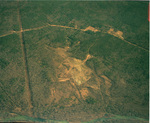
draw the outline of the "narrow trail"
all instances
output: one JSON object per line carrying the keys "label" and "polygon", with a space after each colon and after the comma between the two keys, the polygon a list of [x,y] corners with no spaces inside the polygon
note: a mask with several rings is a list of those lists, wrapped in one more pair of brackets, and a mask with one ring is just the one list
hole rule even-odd
{"label": "narrow trail", "polygon": [[25,46],[23,39],[23,33],[22,35],[23,30],[22,32],[22,26],[20,13],[19,4],[19,0],[18,3],[18,11],[17,9],[18,13],[18,19],[20,30],[19,36],[20,38],[21,43],[21,47],[23,55],[23,60],[25,71],[25,91],[26,99],[28,103],[29,113],[29,114],[31,117],[33,113],[32,113],[31,109],[33,108],[31,98],[31,93],[30,84],[29,73],[28,69],[27,56]]}
{"label": "narrow trail", "polygon": [[130,42],[124,39],[123,41],[129,44],[139,48],[147,52],[148,52],[150,51],[146,49],[137,45]]}
{"label": "narrow trail", "polygon": [[82,30],[80,29],[79,29],[67,26],[57,25],[52,25],[48,23],[48,25],[52,27],[56,27],[67,28],[79,30]]}
{"label": "narrow trail", "polygon": [[39,27],[35,28],[27,29],[22,30],[22,32],[31,31],[35,30],[39,30],[49,26],[50,25],[46,25],[44,26]]}
{"label": "narrow trail", "polygon": [[8,35],[10,35],[15,33],[17,32],[12,31],[6,34],[0,35],[0,37],[4,37]]}
{"label": "narrow trail", "polygon": [[[86,29],[79,29],[75,27],[64,26],[60,25],[54,25],[47,23],[47,25],[39,27],[34,28],[26,29],[23,30],[23,29],[19,31],[12,31],[6,34],[0,35],[0,37],[4,37],[9,35],[17,33],[30,31],[34,30],[38,30],[48,27],[58,27],[62,28],[71,29],[83,31],[86,31]],[[129,44],[141,49],[147,52],[148,52],[150,51],[146,49],[137,45],[130,42],[124,39],[120,39],[123,41]],[[104,32],[101,30],[97,30],[97,31],[102,33],[106,33],[108,32]]]}

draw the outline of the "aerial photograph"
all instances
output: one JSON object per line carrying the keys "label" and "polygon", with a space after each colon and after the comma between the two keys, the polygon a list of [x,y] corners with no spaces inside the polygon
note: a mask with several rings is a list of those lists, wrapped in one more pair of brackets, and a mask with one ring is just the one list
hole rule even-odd
{"label": "aerial photograph", "polygon": [[24,0],[0,0],[0,122],[33,122],[38,123],[42,122],[51,123],[149,123],[149,23],[150,19],[149,14],[150,6],[149,1],[120,1],[98,0]]}

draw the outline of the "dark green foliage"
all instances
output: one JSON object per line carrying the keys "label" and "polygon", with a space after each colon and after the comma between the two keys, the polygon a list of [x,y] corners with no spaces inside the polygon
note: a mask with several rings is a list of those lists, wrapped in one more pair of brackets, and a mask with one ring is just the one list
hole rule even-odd
{"label": "dark green foliage", "polygon": [[50,82],[50,77],[49,77],[47,72],[43,70],[44,71],[41,71],[40,75],[41,75],[43,80],[48,80],[46,81]]}
{"label": "dark green foliage", "polygon": [[44,60],[42,60],[41,63],[41,67],[45,68],[48,67],[48,62]]}
{"label": "dark green foliage", "polygon": [[19,37],[15,34],[14,35],[10,35],[5,37],[1,37],[0,40],[0,46],[1,46],[0,50],[1,52],[6,50],[6,52],[9,48],[10,51],[9,52],[15,53],[19,51],[21,49],[15,46],[18,45],[20,45],[20,41],[18,41]]}
{"label": "dark green foliage", "polygon": [[[79,92],[82,87],[89,89],[89,95],[83,103],[75,104],[67,109],[75,113],[78,112],[82,117],[82,106],[85,107],[84,111],[98,113],[103,113],[104,108],[108,113],[115,114],[119,114],[120,116],[114,116],[112,122],[127,122],[122,120],[122,119],[131,116],[135,116],[144,118],[148,118],[148,105],[149,95],[148,91],[149,69],[149,59],[148,57],[149,53],[116,37],[105,33],[112,27],[115,31],[122,30],[124,39],[148,50],[149,40],[148,42],[149,33],[147,16],[148,2],[137,2],[133,1],[129,2],[125,1],[56,1],[20,1],[19,3],[21,20],[23,29],[30,29],[50,24],[74,27],[77,25],[77,29],[73,29],[60,27],[54,27],[48,26],[41,29],[23,32],[23,39],[26,50],[31,90],[31,94],[34,108],[33,111],[34,116],[47,118],[51,117],[55,119],[58,117],[52,116],[54,112],[61,112],[64,119],[67,111],[65,106],[70,102],[70,98],[64,98],[62,93],[67,90],[63,88],[69,88],[70,85],[69,81],[63,82],[58,82],[57,74],[59,64],[61,64],[65,58],[60,60],[60,57],[53,48],[62,48],[69,46],[70,48],[66,51],[68,56],[82,60],[84,60],[88,53],[94,57],[84,64],[92,70],[92,74],[99,78],[101,89],[99,90],[94,90],[93,88],[87,87],[97,81],[96,78],[94,80],[90,79],[88,85],[84,84],[79,87]],[[1,29],[0,48],[1,53],[0,64],[2,72],[1,76],[0,101],[1,104],[0,109],[2,113],[1,120],[5,112],[13,112],[17,106],[22,108],[21,110],[26,116],[28,105],[25,98],[25,83],[23,58],[19,34],[12,34],[5,36],[1,36],[4,34],[9,34],[12,30],[16,31],[20,30],[18,21],[17,2],[1,2],[0,9],[1,22],[0,25]],[[111,87],[107,90],[110,92],[110,96],[106,95],[107,85],[107,81],[101,76],[104,75],[110,79]],[[50,104],[51,99],[50,97],[53,93],[51,89],[56,89],[56,93],[62,94],[59,101],[56,103],[58,95],[53,94],[53,100]],[[89,26],[91,26],[102,31],[103,32],[82,31]],[[106,118],[98,119],[91,122],[109,122],[111,116],[107,115]],[[19,118],[27,120],[28,117],[19,117]],[[35,121],[46,121],[42,119],[38,119]],[[3,118],[13,117],[8,115]],[[75,108],[76,112],[73,110],[69,108]],[[103,96],[103,101],[99,98]],[[32,121],[34,119],[28,118]],[[100,103],[96,100],[99,99]],[[78,109],[75,107],[79,106]],[[127,117],[122,117],[123,115]]]}
{"label": "dark green foliage", "polygon": [[96,100],[95,99],[91,97],[87,97],[86,101],[85,99],[86,103],[91,104],[97,103],[96,102]]}
{"label": "dark green foliage", "polygon": [[9,62],[3,59],[0,59],[0,63],[1,69],[3,69],[8,66]]}

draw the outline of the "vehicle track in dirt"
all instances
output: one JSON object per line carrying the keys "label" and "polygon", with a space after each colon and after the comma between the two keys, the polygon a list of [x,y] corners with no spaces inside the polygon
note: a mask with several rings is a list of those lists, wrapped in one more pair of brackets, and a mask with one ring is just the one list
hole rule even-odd
{"label": "vehicle track in dirt", "polygon": [[24,69],[25,73],[25,92],[26,100],[28,104],[28,112],[31,117],[33,113],[32,110],[33,107],[31,99],[31,93],[30,80],[29,75],[28,64],[26,50],[25,46],[25,42],[23,40],[23,32],[21,19],[19,5],[19,0],[18,1],[18,10],[17,8],[18,14],[18,20],[20,29],[19,34],[20,39],[21,43],[21,47],[23,56]]}
{"label": "vehicle track in dirt", "polygon": [[147,52],[148,52],[150,51],[146,49],[137,45],[130,42],[124,39],[121,41],[123,41],[129,44],[141,49]]}
{"label": "vehicle track in dirt", "polygon": [[[88,27],[85,29],[81,29],[74,27],[65,26],[61,25],[55,25],[47,23],[46,25],[34,28],[27,29],[23,29],[19,31],[11,31],[8,33],[1,35],[0,36],[0,37],[4,37],[12,34],[23,32],[31,31],[35,30],[39,30],[47,27],[56,27],[70,29],[78,30],[83,31],[88,31],[87,29]],[[126,40],[122,38],[122,40],[120,37],[121,40],[131,45],[141,49],[147,52],[149,52],[149,50],[139,46]],[[93,28],[89,31],[97,32],[105,33],[109,34],[107,31],[105,32],[104,31]]]}

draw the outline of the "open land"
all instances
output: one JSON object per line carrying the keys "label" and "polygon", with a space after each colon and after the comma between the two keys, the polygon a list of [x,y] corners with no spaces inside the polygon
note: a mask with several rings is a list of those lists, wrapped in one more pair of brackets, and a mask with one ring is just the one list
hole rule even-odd
{"label": "open land", "polygon": [[148,69],[149,61],[149,42],[148,38],[149,34],[147,15],[148,15],[148,2],[129,2],[121,1],[117,2],[107,1],[100,1],[94,2],[86,1],[82,2],[76,1],[49,1],[45,2],[39,1],[1,1],[0,10],[0,67],[0,121],[24,121],[47,122],[100,122],[117,123],[130,122],[143,123],[148,122],[149,117],[148,113],[149,97],[149,67]]}

